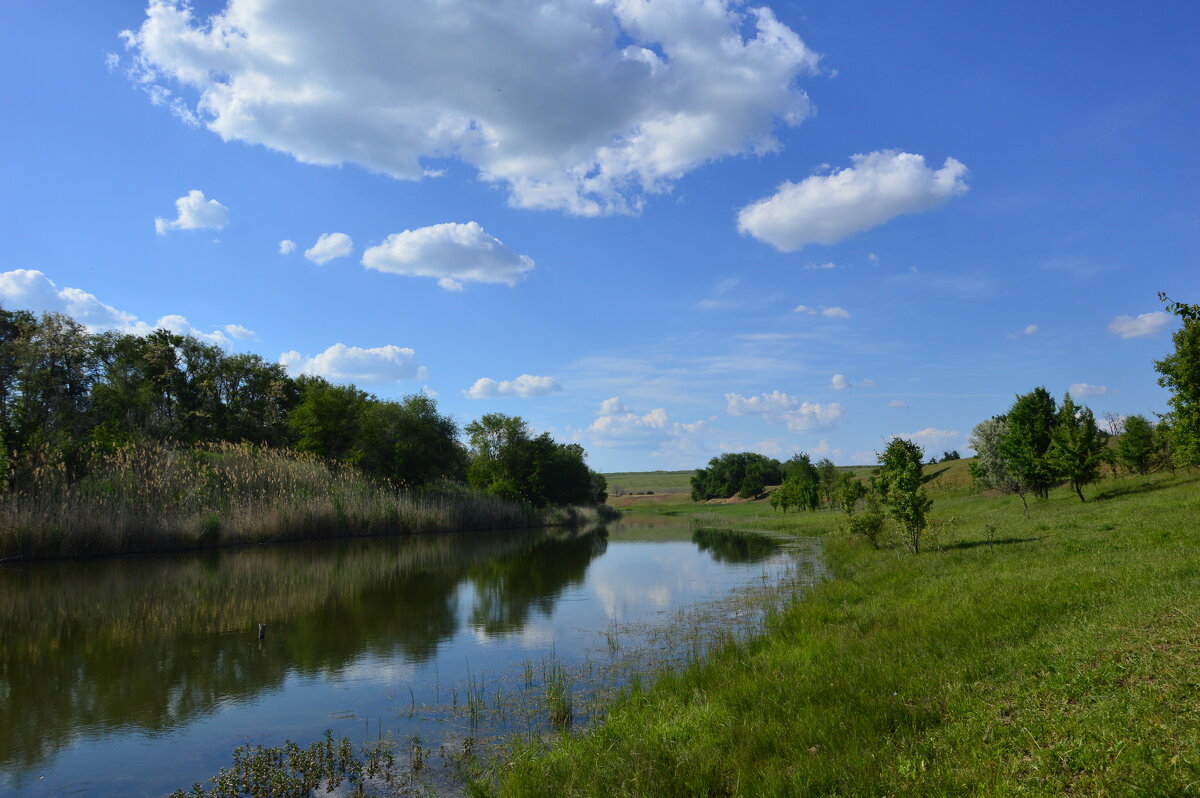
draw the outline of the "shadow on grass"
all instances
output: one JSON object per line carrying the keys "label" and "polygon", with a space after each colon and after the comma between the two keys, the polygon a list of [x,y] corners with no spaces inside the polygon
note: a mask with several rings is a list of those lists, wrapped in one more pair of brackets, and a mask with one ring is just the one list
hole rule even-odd
{"label": "shadow on grass", "polygon": [[1003,545],[1039,541],[1041,537],[1028,537],[1026,538],[1005,538],[995,539],[990,541],[984,540],[961,542],[951,545],[943,546],[943,550],[962,549],[969,549],[993,545]]}
{"label": "shadow on grass", "polygon": [[923,474],[921,481],[924,484],[929,482],[939,475],[949,470],[948,466],[939,470]]}
{"label": "shadow on grass", "polygon": [[1123,485],[1111,487],[1097,493],[1091,499],[1095,501],[1102,501],[1134,495],[1143,494],[1166,489],[1172,487],[1172,483],[1165,481],[1156,481],[1132,485]]}

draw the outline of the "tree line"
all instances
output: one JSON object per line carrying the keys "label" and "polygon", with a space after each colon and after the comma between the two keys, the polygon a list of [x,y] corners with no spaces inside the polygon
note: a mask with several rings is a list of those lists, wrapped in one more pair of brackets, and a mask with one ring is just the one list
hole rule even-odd
{"label": "tree line", "polygon": [[371,477],[408,490],[461,484],[535,506],[602,503],[607,497],[604,478],[587,467],[582,446],[555,442],[547,433],[535,435],[521,417],[490,413],[460,429],[453,419],[440,413],[433,398],[419,393],[396,400],[382,399],[352,385],[336,385],[318,376],[290,377],[281,365],[252,354],[230,353],[196,338],[158,329],[144,336],[111,331],[92,333],[66,314],[0,310],[0,489],[33,490],[40,470],[50,468],[81,477],[92,460],[126,446],[150,442],[186,446],[223,442],[256,444],[312,454],[355,467]]}

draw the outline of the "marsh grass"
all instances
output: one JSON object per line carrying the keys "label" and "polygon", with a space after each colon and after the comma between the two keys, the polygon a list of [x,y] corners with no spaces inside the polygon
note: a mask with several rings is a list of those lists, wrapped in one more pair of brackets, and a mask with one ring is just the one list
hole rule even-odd
{"label": "marsh grass", "polygon": [[[97,456],[84,477],[70,480],[64,468],[47,464],[34,473],[30,487],[0,497],[0,560],[84,556],[205,547],[240,543],[392,533],[529,527],[547,523],[538,513],[506,500],[460,489],[404,492],[368,479],[352,466],[333,464],[313,456],[246,444],[217,444],[193,448],[148,444],[127,446],[110,454]],[[548,523],[576,523],[566,512]]]}
{"label": "marsh grass", "polygon": [[609,709],[604,721],[582,734],[528,742],[474,786],[478,792],[526,796],[1037,795],[1200,795],[1200,568],[1199,561],[1200,478],[1183,472],[1107,483],[1104,498],[1082,504],[1066,489],[1032,506],[1033,519],[1025,520],[1016,497],[943,496],[934,509],[937,546],[914,556],[895,541],[879,550],[841,530],[833,514],[793,514],[762,522],[798,533],[822,533],[836,576],[769,618],[764,635],[710,650],[694,668],[661,674],[650,690],[630,690]]}

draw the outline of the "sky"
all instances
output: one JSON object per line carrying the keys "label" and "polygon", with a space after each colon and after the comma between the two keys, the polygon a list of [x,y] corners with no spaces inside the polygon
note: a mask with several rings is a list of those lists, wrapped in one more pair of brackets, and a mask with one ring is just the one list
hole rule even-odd
{"label": "sky", "polygon": [[970,429],[1039,384],[1060,397],[1068,390],[1101,417],[1167,410],[1152,362],[1169,352],[1175,323],[1155,297],[1200,302],[1200,89],[1200,3],[734,2],[730,0],[363,0],[337,4],[288,0],[8,0],[0,36],[0,306],[69,313],[94,330],[170,328],[389,398],[425,392],[462,425],[490,411],[522,416],[535,429],[584,446],[597,471],[691,469],[726,451],[757,451],[783,460],[800,450],[842,464],[871,463],[893,434],[917,440],[929,455],[968,450]]}

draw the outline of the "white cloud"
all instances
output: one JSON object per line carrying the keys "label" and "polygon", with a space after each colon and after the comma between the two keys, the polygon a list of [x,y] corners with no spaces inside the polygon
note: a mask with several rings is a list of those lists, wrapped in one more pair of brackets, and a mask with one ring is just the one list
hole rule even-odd
{"label": "white cloud", "polygon": [[912,433],[895,433],[890,437],[907,439],[916,443],[926,450],[926,454],[931,454],[932,449],[960,441],[962,436],[959,432],[929,427]]}
{"label": "white cloud", "polygon": [[498,381],[488,378],[480,378],[468,389],[463,391],[464,395],[471,399],[506,397],[510,396],[527,397],[539,396],[562,390],[560,385],[552,377],[523,374],[510,381],[506,380]]}
{"label": "white cloud", "polygon": [[171,230],[214,229],[221,229],[228,224],[228,209],[214,199],[206,200],[203,191],[192,189],[186,195],[175,200],[177,219],[170,221],[160,217],[155,219],[155,230],[158,235],[164,235]]}
{"label": "white cloud", "polygon": [[845,390],[850,389],[852,385],[846,376],[841,374],[835,374],[831,379],[831,387],[835,390]]}
{"label": "white cloud", "polygon": [[872,252],[867,255],[867,261],[873,264],[877,264],[879,262],[879,258],[877,254]]}
{"label": "white cloud", "polygon": [[852,155],[853,166],[825,175],[814,175],[798,183],[783,182],[773,195],[742,208],[738,215],[738,229],[784,252],[791,252],[813,243],[831,245],[851,235],[884,223],[899,215],[929,210],[966,191],[967,166],[952,158],[947,158],[942,168],[935,171],[927,167],[923,156],[891,150]]}
{"label": "white cloud", "polygon": [[228,324],[224,326],[224,331],[233,338],[245,340],[252,339],[256,337],[255,333],[242,325],[234,324]]}
{"label": "white cloud", "polygon": [[653,443],[663,444],[674,439],[679,439],[697,432],[705,426],[706,422],[700,421],[689,423],[672,422],[664,408],[655,408],[643,414],[638,413],[623,404],[620,398],[615,396],[601,402],[597,412],[597,416],[588,429],[596,446],[607,447]]}
{"label": "white cloud", "polygon": [[732,416],[758,415],[771,422],[785,424],[790,431],[805,432],[833,429],[844,414],[840,403],[810,403],[776,390],[772,392],[748,397],[733,393],[726,393],[727,411]]}
{"label": "white cloud", "polygon": [[297,247],[297,245],[295,241],[288,239],[284,239],[279,242],[278,250],[280,255],[288,255],[295,251]]}
{"label": "white cloud", "polygon": [[829,270],[838,268],[837,264],[833,262],[827,262],[823,263],[810,263],[802,267],[806,270]]}
{"label": "white cloud", "polygon": [[1010,333],[1006,336],[1011,340],[1018,340],[1022,335],[1027,336],[1033,335],[1039,332],[1040,327],[1036,324],[1027,324],[1022,330]]}
{"label": "white cloud", "polygon": [[908,407],[907,403],[903,400],[898,399],[894,399],[888,401],[887,406],[890,408],[904,408]]}
{"label": "white cloud", "polygon": [[827,307],[823,305],[816,307],[803,305],[799,305],[794,308],[794,312],[810,315],[820,315],[829,318],[850,318],[850,313],[843,308],[838,306]]}
{"label": "white cloud", "polygon": [[368,384],[379,384],[405,380],[426,380],[426,369],[416,363],[416,356],[413,349],[391,345],[371,348],[362,348],[339,343],[312,357],[306,357],[295,350],[283,353],[280,357],[280,362],[292,376],[303,374],[323,377],[333,382],[352,382]]}
{"label": "white cloud", "polygon": [[878,385],[873,379],[868,378],[861,380],[859,386],[864,389],[871,390],[877,389]]}
{"label": "white cloud", "polygon": [[304,252],[305,258],[322,266],[330,260],[350,255],[353,250],[353,242],[350,236],[340,232],[321,234],[315,244]]}
{"label": "white cloud", "polygon": [[811,113],[809,98],[796,84],[800,75],[817,72],[818,57],[766,7],[748,8],[734,0],[614,0],[511,0],[461,0],[450,7],[440,0],[345,4],[229,0],[223,11],[205,20],[180,0],[151,0],[141,28],[121,34],[135,62],[130,76],[161,105],[178,101],[168,86],[199,96],[190,112],[222,138],[263,145],[311,164],[335,165],[352,162],[399,179],[419,179],[439,166],[427,159],[457,158],[475,167],[481,179],[506,185],[512,206],[560,209],[578,215],[636,211],[647,192],[656,192],[703,163],[726,156],[779,150],[775,127],[797,125]]}
{"label": "white cloud", "polygon": [[1106,395],[1110,393],[1110,389],[1106,386],[1100,385],[1093,385],[1086,383],[1076,383],[1070,385],[1068,390],[1075,398],[1086,398]]}
{"label": "white cloud", "polygon": [[534,261],[528,256],[517,254],[473,221],[465,224],[445,223],[389,235],[382,244],[366,249],[361,261],[365,267],[395,274],[438,278],[438,285],[446,290],[461,291],[465,282],[475,282],[514,285],[536,267]]}
{"label": "white cloud", "polygon": [[241,325],[233,324],[208,332],[196,328],[183,316],[172,314],[163,316],[152,324],[139,320],[137,316],[102,302],[92,294],[77,288],[67,287],[61,289],[41,271],[19,269],[0,273],[0,303],[11,310],[22,309],[38,313],[49,312],[69,315],[92,332],[110,329],[138,335],[145,335],[157,329],[165,329],[180,335],[191,335],[201,340],[223,346],[231,345],[230,337],[239,338],[253,337],[254,333]]}
{"label": "white cloud", "polygon": [[1172,320],[1171,314],[1161,311],[1155,311],[1148,313],[1140,314],[1136,318],[1128,315],[1120,315],[1114,318],[1108,325],[1108,332],[1123,339],[1151,336],[1163,330]]}

